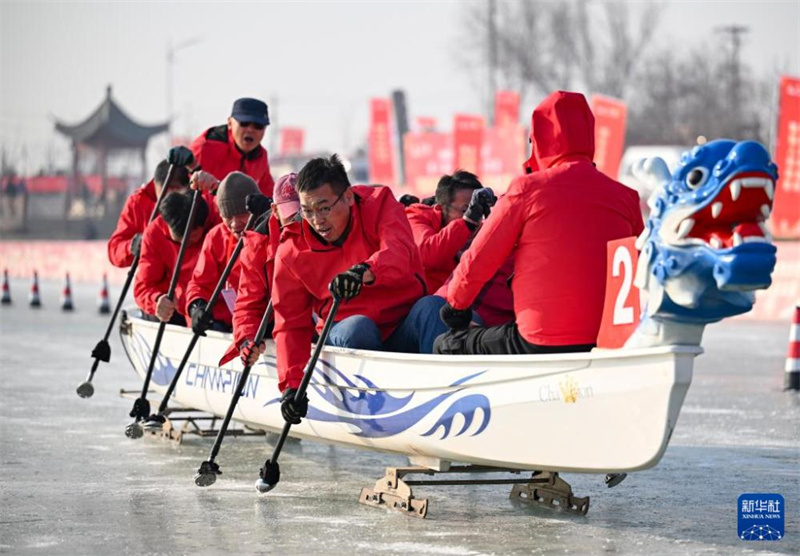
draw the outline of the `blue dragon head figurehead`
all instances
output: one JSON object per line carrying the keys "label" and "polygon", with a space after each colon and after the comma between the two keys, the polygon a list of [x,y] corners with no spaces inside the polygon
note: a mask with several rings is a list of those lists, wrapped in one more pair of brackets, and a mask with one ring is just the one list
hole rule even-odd
{"label": "blue dragon head figurehead", "polygon": [[767,151],[760,143],[748,141],[715,140],[684,153],[672,176],[660,158],[644,160],[633,170],[637,177],[657,187],[648,201],[651,212],[644,231],[637,241],[637,247],[641,252],[635,282],[640,289],[648,291],[648,301],[639,326],[626,345],[636,347],[674,343],[699,345],[705,324],[749,311],[754,306],[755,290],[769,287],[776,260],[776,250],[766,226],[771,210],[778,172]]}

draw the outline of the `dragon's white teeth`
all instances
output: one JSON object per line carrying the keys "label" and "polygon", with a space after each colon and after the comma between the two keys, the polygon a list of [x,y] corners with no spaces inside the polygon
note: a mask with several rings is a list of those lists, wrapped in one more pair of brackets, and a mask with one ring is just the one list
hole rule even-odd
{"label": "dragon's white teeth", "polygon": [[692,218],[687,218],[682,221],[678,226],[677,235],[678,239],[682,239],[686,237],[694,226],[695,222]]}
{"label": "dragon's white teeth", "polygon": [[771,200],[772,200],[774,196],[774,184],[771,180],[767,180],[766,185],[765,183],[764,187],[767,197]]}
{"label": "dragon's white teeth", "polygon": [[767,204],[763,204],[760,208],[762,214],[765,218],[769,218],[771,213],[770,206]]}
{"label": "dragon's white teeth", "polygon": [[772,237],[766,223],[764,222],[758,222],[758,225],[762,232],[763,232],[764,236],[768,236]]}
{"label": "dragon's white teeth", "polygon": [[719,238],[715,237],[711,237],[710,239],[710,243],[713,248],[717,249],[721,249],[723,246],[722,242]]}
{"label": "dragon's white teeth", "polygon": [[734,202],[739,198],[741,192],[742,184],[742,180],[736,179],[738,180],[733,180],[730,184],[731,197]]}
{"label": "dragon's white teeth", "polygon": [[764,187],[767,183],[771,181],[767,178],[757,177],[751,177],[749,178],[744,178],[740,180],[744,187]]}
{"label": "dragon's white teeth", "polygon": [[719,215],[721,212],[723,207],[723,203],[721,202],[714,202],[711,207],[712,217],[716,219]]}
{"label": "dragon's white teeth", "polygon": [[743,243],[743,239],[741,235],[737,232],[734,232],[733,237],[733,246],[735,247],[740,245]]}

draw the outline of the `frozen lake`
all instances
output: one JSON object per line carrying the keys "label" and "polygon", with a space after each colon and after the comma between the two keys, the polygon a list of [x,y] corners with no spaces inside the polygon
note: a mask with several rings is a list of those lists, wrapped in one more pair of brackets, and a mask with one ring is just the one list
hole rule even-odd
{"label": "frozen lake", "polygon": [[[0,554],[151,554],[280,553],[553,554],[576,553],[664,554],[800,553],[800,394],[781,392],[789,324],[728,322],[707,327],[704,347],[707,353],[697,358],[693,382],[670,445],[658,467],[631,475],[617,488],[607,489],[601,476],[566,474],[577,496],[592,496],[587,517],[567,515],[509,500],[510,485],[415,487],[415,496],[429,498],[429,518],[421,520],[357,504],[359,491],[381,477],[386,466],[406,465],[404,458],[304,441],[288,444],[281,456],[281,485],[265,496],[252,489],[260,466],[271,451],[263,437],[227,438],[217,461],[224,473],[212,488],[196,488],[192,477],[212,446],[213,438],[186,437],[181,447],[151,438],[133,441],[123,435],[132,401],[119,397],[119,388],[141,388],[114,332],[111,364],[102,364],[95,378],[96,395],[87,401],[74,394],[91,365],[90,351],[102,336],[108,319],[95,313],[96,287],[75,286],[76,313],[64,314],[58,308],[59,283],[42,283],[43,309],[27,308],[28,282],[12,281],[13,306],[0,308],[0,465]],[[779,492],[786,500],[786,537],[779,542],[745,542],[737,538],[737,498],[747,492]]]}

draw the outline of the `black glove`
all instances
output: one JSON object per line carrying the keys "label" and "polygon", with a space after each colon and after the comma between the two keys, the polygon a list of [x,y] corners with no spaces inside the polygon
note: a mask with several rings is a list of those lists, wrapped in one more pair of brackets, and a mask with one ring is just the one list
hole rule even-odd
{"label": "black glove", "polygon": [[132,237],[131,242],[129,246],[129,251],[134,257],[138,255],[140,251],[141,247],[142,238],[142,234],[138,233]]}
{"label": "black glove", "polygon": [[297,400],[295,395],[297,390],[293,388],[287,388],[284,392],[281,401],[281,412],[283,417],[286,422],[296,425],[301,423],[301,419],[307,415],[308,407],[308,399],[304,392],[302,399]]}
{"label": "black glove", "polygon": [[463,330],[469,327],[472,317],[472,311],[469,309],[456,309],[448,303],[440,309],[440,318],[447,326],[454,330]]}
{"label": "black glove", "polygon": [[497,199],[490,188],[482,188],[473,191],[471,200],[463,217],[475,224],[479,223],[482,219],[489,216],[492,207],[496,203]]}
{"label": "black glove", "polygon": [[409,194],[404,194],[399,198],[399,202],[406,207],[410,206],[411,204],[415,204],[420,202],[419,198],[413,195]]}
{"label": "black glove", "polygon": [[177,166],[186,166],[192,164],[194,161],[193,153],[186,146],[177,146],[171,148],[168,153],[167,160],[169,164]]}
{"label": "black glove", "polygon": [[202,299],[196,299],[190,304],[189,309],[190,317],[192,325],[192,329],[194,333],[200,336],[206,336],[205,332],[210,329],[213,323],[213,318],[211,313],[207,309],[207,302]]}
{"label": "black glove", "polygon": [[332,295],[336,298],[344,300],[348,300],[357,296],[360,292],[363,282],[363,274],[371,267],[364,263],[359,263],[348,270],[337,275],[330,284],[329,289]]}
{"label": "black glove", "polygon": [[259,216],[269,210],[274,200],[259,193],[258,193],[246,195],[245,204],[247,211],[254,215]]}

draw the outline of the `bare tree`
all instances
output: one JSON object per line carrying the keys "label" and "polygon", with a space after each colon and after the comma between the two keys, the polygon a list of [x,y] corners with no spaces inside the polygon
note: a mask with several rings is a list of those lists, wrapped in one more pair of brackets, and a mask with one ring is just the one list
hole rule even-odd
{"label": "bare tree", "polygon": [[[497,3],[495,26],[498,81],[504,86],[518,90],[524,97],[531,95],[541,96],[557,89],[578,89],[625,98],[640,62],[654,36],[662,9],[659,3],[637,4],[638,15],[634,17],[631,5],[619,2],[591,2],[587,0],[572,0],[561,2],[508,0]],[[488,5],[479,1],[467,5],[464,15],[462,44],[467,46],[458,53],[470,71],[490,72],[487,55],[491,51],[488,41],[492,34],[485,31],[490,26]]]}

